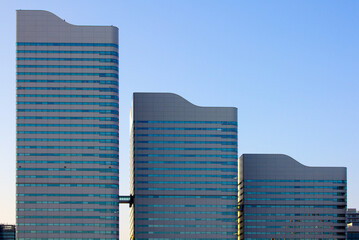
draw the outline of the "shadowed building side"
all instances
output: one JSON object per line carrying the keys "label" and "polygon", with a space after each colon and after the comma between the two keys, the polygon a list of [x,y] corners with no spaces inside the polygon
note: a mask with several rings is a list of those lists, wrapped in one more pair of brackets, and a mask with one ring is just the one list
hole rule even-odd
{"label": "shadowed building side", "polygon": [[5,240],[15,240],[16,238],[16,229],[15,225],[0,224],[0,239]]}

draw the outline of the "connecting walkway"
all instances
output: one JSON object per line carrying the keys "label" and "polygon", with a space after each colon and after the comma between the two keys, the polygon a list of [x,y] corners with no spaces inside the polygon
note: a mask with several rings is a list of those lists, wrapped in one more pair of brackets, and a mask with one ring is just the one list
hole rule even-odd
{"label": "connecting walkway", "polygon": [[129,207],[131,207],[134,201],[134,200],[133,196],[129,195],[131,196],[119,196],[119,204],[129,204]]}

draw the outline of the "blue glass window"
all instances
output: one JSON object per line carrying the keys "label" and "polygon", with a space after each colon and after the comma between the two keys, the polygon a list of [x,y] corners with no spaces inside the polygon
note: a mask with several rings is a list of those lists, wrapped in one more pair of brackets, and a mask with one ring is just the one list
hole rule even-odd
{"label": "blue glass window", "polygon": [[66,51],[48,50],[18,50],[15,52],[20,53],[48,53],[65,54],[91,54],[108,55],[117,56],[118,58],[118,52],[112,51],[68,51],[70,50]]}

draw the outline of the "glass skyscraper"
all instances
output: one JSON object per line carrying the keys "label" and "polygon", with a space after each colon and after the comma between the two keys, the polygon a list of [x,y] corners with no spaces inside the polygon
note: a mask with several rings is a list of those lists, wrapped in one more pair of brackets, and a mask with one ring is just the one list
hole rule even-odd
{"label": "glass skyscraper", "polygon": [[17,236],[19,240],[32,239],[118,239],[118,166],[118,28],[111,26],[78,26],[70,24],[49,12],[43,11],[28,11],[18,10],[17,15],[17,180]]}
{"label": "glass skyscraper", "polygon": [[243,240],[276,239],[323,240],[346,239],[346,220],[345,216],[346,210],[346,167],[308,167],[301,164],[289,156],[278,154],[243,154],[240,159],[239,201],[240,207],[239,222],[240,228],[239,239]]}
{"label": "glass skyscraper", "polygon": [[133,93],[133,106],[131,110],[131,156],[132,184],[131,189],[134,200],[132,207],[132,239],[142,240],[149,239],[163,240],[172,239],[237,239],[237,109],[229,107],[200,107],[192,104],[180,96],[169,93]]}

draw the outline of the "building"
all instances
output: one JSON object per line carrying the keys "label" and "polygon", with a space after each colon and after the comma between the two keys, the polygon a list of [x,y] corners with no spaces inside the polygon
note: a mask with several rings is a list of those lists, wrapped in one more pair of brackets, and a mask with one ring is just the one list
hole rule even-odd
{"label": "building", "polygon": [[307,167],[288,156],[277,154],[245,154],[240,157],[239,170],[239,219],[240,239],[320,239],[325,240],[346,238],[346,223],[345,219],[346,207],[346,167]]}
{"label": "building", "polygon": [[134,203],[131,209],[132,213],[132,234],[131,238],[140,240],[149,239],[236,239],[237,227],[236,221],[237,213],[237,109],[226,107],[200,107],[192,104],[180,96],[169,93],[133,93],[133,106],[131,110],[132,175],[131,186]]}
{"label": "building", "polygon": [[352,226],[359,226],[359,211],[358,211],[354,208],[348,208],[347,211],[347,224],[352,223]]}
{"label": "building", "polygon": [[347,238],[345,239],[350,240],[359,240],[359,226],[353,226],[353,224],[348,224],[347,229]]}
{"label": "building", "polygon": [[51,13],[46,11],[18,10],[17,15],[17,164],[17,239],[118,239],[119,224],[118,207],[118,36],[118,28],[111,26],[78,26],[70,24]]}
{"label": "building", "polygon": [[0,224],[0,239],[7,240],[15,240],[16,238],[16,229],[15,225],[10,225]]}

